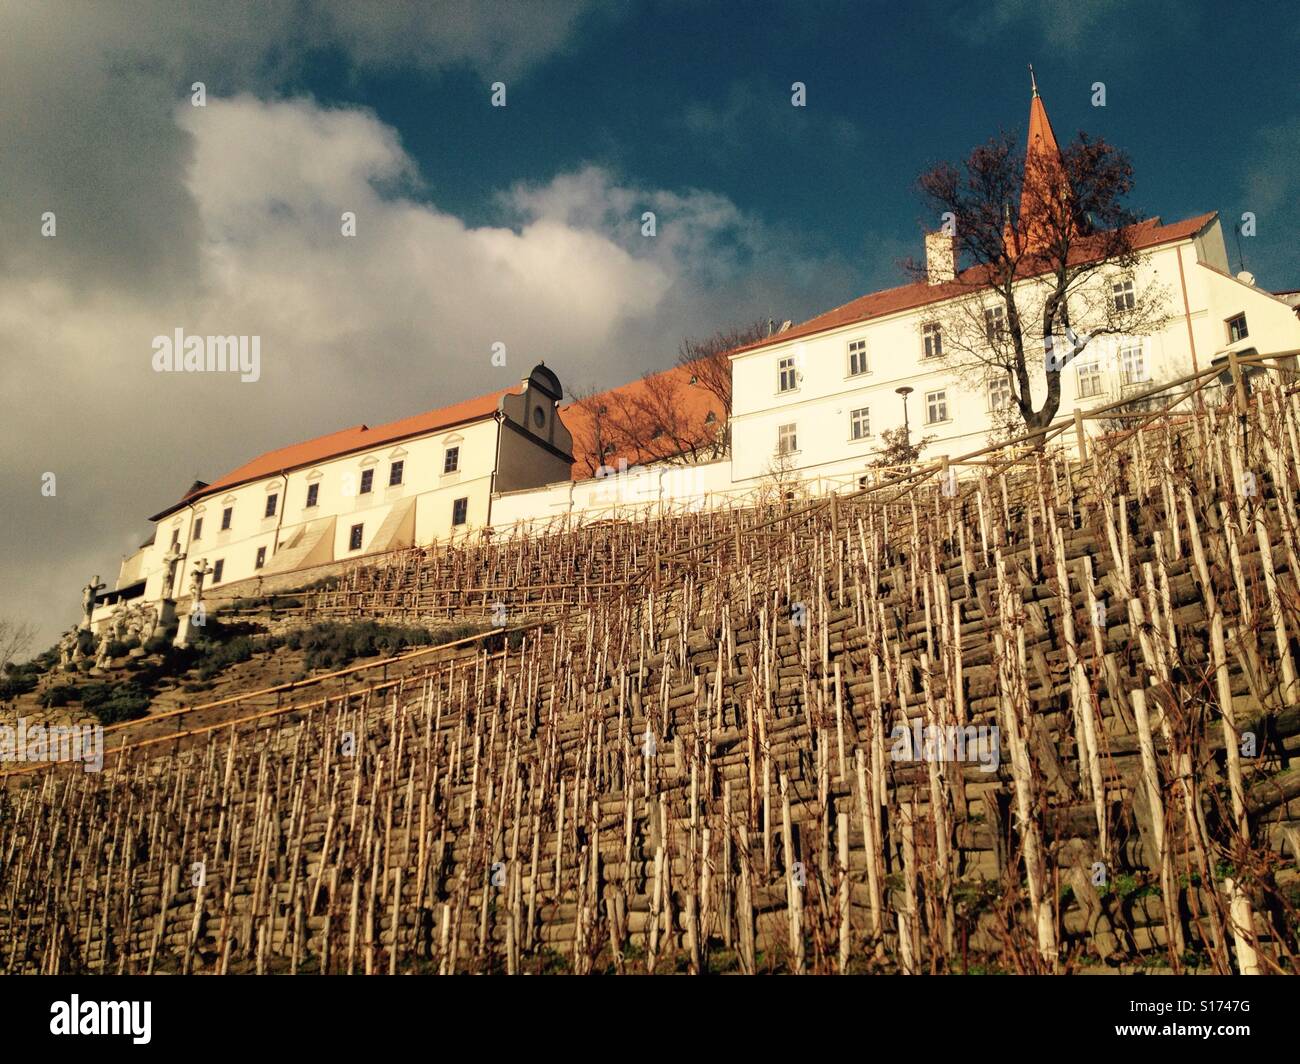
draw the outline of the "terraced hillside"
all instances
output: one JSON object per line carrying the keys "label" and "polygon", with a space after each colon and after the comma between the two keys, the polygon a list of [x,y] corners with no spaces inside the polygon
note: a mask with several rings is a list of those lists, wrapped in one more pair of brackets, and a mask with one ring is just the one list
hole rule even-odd
{"label": "terraced hillside", "polygon": [[7,972],[1046,971],[1147,967],[1224,972],[1297,971],[1300,703],[1295,664],[1300,623],[1300,398],[1278,385],[1259,386],[1246,414],[1213,405],[1111,436],[1082,464],[1049,450],[1008,464],[968,462],[958,481],[927,475],[808,505],[576,530],[508,545],[415,553],[351,573],[303,608],[376,617],[479,614],[497,602],[534,614],[509,641],[463,649],[391,679],[261,708],[169,742],[122,746],[98,775],[65,766],[10,777],[0,796],[0,969]]}

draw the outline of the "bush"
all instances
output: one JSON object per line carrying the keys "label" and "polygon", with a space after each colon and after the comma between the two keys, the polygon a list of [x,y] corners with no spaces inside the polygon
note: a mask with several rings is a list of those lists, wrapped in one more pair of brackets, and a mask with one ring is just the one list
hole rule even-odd
{"label": "bush", "polygon": [[153,637],[144,644],[144,649],[147,654],[165,654],[171,645],[171,639],[164,635],[159,634]]}
{"label": "bush", "polygon": [[106,683],[92,683],[84,685],[80,688],[80,698],[83,705],[87,710],[94,710],[110,699],[115,685]]}
{"label": "bush", "polygon": [[225,643],[211,644],[206,643],[200,646],[201,660],[198,666],[199,679],[209,679],[231,665],[251,659],[253,651],[252,640],[247,636],[238,636]]}
{"label": "bush", "polygon": [[52,708],[65,706],[71,701],[78,700],[80,692],[77,686],[69,684],[57,684],[46,689],[40,696],[40,704],[46,708]]}
{"label": "bush", "polygon": [[103,725],[137,719],[146,715],[149,707],[149,698],[134,682],[126,682],[110,686],[109,697],[92,708],[86,703],[83,691],[83,703]]}
{"label": "bush", "polygon": [[413,626],[393,626],[381,625],[373,621],[363,621],[350,624],[328,622],[285,634],[284,644],[292,649],[305,650],[305,664],[308,669],[337,669],[345,667],[355,659],[383,654],[387,656],[395,654],[408,646],[428,645],[434,641],[433,634],[426,629]]}
{"label": "bush", "polygon": [[6,700],[15,698],[19,695],[32,691],[37,685],[40,673],[25,666],[14,667],[12,664],[6,668],[6,674],[0,678],[0,700]]}

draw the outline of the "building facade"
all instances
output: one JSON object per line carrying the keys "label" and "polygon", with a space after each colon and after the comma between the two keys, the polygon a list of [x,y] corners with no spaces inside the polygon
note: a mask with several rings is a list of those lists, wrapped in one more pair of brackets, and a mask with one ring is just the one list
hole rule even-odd
{"label": "building facade", "polygon": [[303,571],[337,561],[419,545],[451,541],[479,533],[491,525],[493,496],[567,478],[572,459],[570,434],[557,413],[563,390],[555,374],[539,363],[514,391],[499,392],[377,427],[361,425],[261,455],[210,484],[198,481],[179,501],[154,515],[155,534],[122,564],[115,590],[99,595],[91,623],[100,627],[120,602],[163,602],[193,595],[197,569],[203,573],[202,589],[211,590],[236,582]]}
{"label": "building facade", "polygon": [[[912,441],[931,438],[923,457],[969,453],[995,442],[1011,399],[1004,373],[973,378],[969,369],[955,369],[943,350],[948,303],[971,298],[959,285],[917,283],[865,297],[733,355],[732,473],[737,482],[783,473],[833,475],[863,470],[879,450],[883,431],[907,425]],[[1145,336],[1096,337],[1061,370],[1058,421],[1072,420],[1074,409],[1091,410],[1224,361],[1229,351],[1293,360],[1300,347],[1300,323],[1287,301],[1229,274],[1221,224],[1213,213],[1170,225],[1147,223],[1138,238],[1143,254],[1135,270],[1103,269],[1091,278],[1096,298],[1122,300],[1149,286],[1167,295],[1163,326]],[[1046,392],[1046,374],[1039,373],[1032,394],[1037,406]],[[996,319],[1000,304],[990,295],[987,306]]]}

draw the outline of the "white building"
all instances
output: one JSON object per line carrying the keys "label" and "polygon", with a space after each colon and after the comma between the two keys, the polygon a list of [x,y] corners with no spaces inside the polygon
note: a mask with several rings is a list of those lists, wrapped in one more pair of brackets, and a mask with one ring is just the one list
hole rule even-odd
{"label": "white building", "polygon": [[563,391],[556,375],[539,363],[515,391],[505,390],[380,426],[361,425],[263,454],[210,484],[197,481],[179,501],[154,515],[155,535],[123,563],[115,590],[99,595],[92,623],[100,626],[119,601],[159,602],[189,595],[195,568],[203,567],[205,591],[251,578],[295,572],[350,558],[468,536],[491,525],[493,496],[566,478],[572,461],[570,434],[556,413]]}
{"label": "white building", "polygon": [[[913,283],[869,294],[732,354],[732,478],[737,485],[772,476],[837,478],[852,485],[881,449],[882,432],[907,424],[911,442],[932,436],[922,459],[969,454],[990,445],[1010,410],[1010,383],[1006,372],[985,372],[978,357],[953,357],[953,324],[965,326],[962,351],[1004,335],[1005,303],[994,291],[971,285],[972,269],[959,275],[953,238],[933,233],[926,239],[927,276]],[[1226,360],[1229,351],[1270,356],[1293,363],[1300,346],[1300,325],[1292,302],[1256,287],[1249,275],[1231,276],[1218,215],[1206,214],[1167,225],[1154,218],[1133,228],[1131,244],[1139,253],[1136,267],[1100,266],[1072,298],[1120,316],[1146,293],[1159,325],[1141,334],[1095,337],[1061,371],[1057,420],[1072,420],[1074,412],[1095,409]],[[1031,107],[1029,152],[1059,153],[1036,89]],[[1034,408],[1041,407],[1048,383],[1041,363],[1030,368]],[[1016,283],[1017,303],[1023,308],[1040,281],[1030,277]]]}

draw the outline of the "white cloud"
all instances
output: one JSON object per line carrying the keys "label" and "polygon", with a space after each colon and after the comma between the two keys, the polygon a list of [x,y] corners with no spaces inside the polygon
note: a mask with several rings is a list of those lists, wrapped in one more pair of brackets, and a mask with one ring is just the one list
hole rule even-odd
{"label": "white cloud", "polygon": [[[158,182],[187,224],[156,233],[190,269],[180,282],[118,284],[111,270],[15,275],[0,290],[0,384],[11,399],[0,432],[4,461],[0,479],[15,533],[0,564],[1,612],[38,620],[44,644],[75,619],[78,590],[94,568],[112,584],[117,559],[147,535],[147,515],[176,499],[196,476],[210,480],[265,449],[362,421],[380,422],[512,384],[541,358],[568,384],[616,384],[670,363],[679,339],[764,313],[823,304],[827,289],[845,288],[843,273],[800,260],[789,242],[714,193],[633,188],[593,166],[539,184],[500,190],[501,225],[470,226],[421,197],[420,176],[394,131],[365,110],[327,109],[305,99],[268,101],[243,95],[170,111],[179,169]],[[261,336],[261,380],[247,385],[233,377],[153,373],[151,338],[179,327],[191,334],[244,334]],[[39,475],[50,469],[60,477],[56,499],[39,497]],[[640,236],[642,210],[659,213],[659,236]],[[490,366],[491,344],[507,343],[508,369]],[[340,214],[357,212],[357,236],[342,236]]]}

